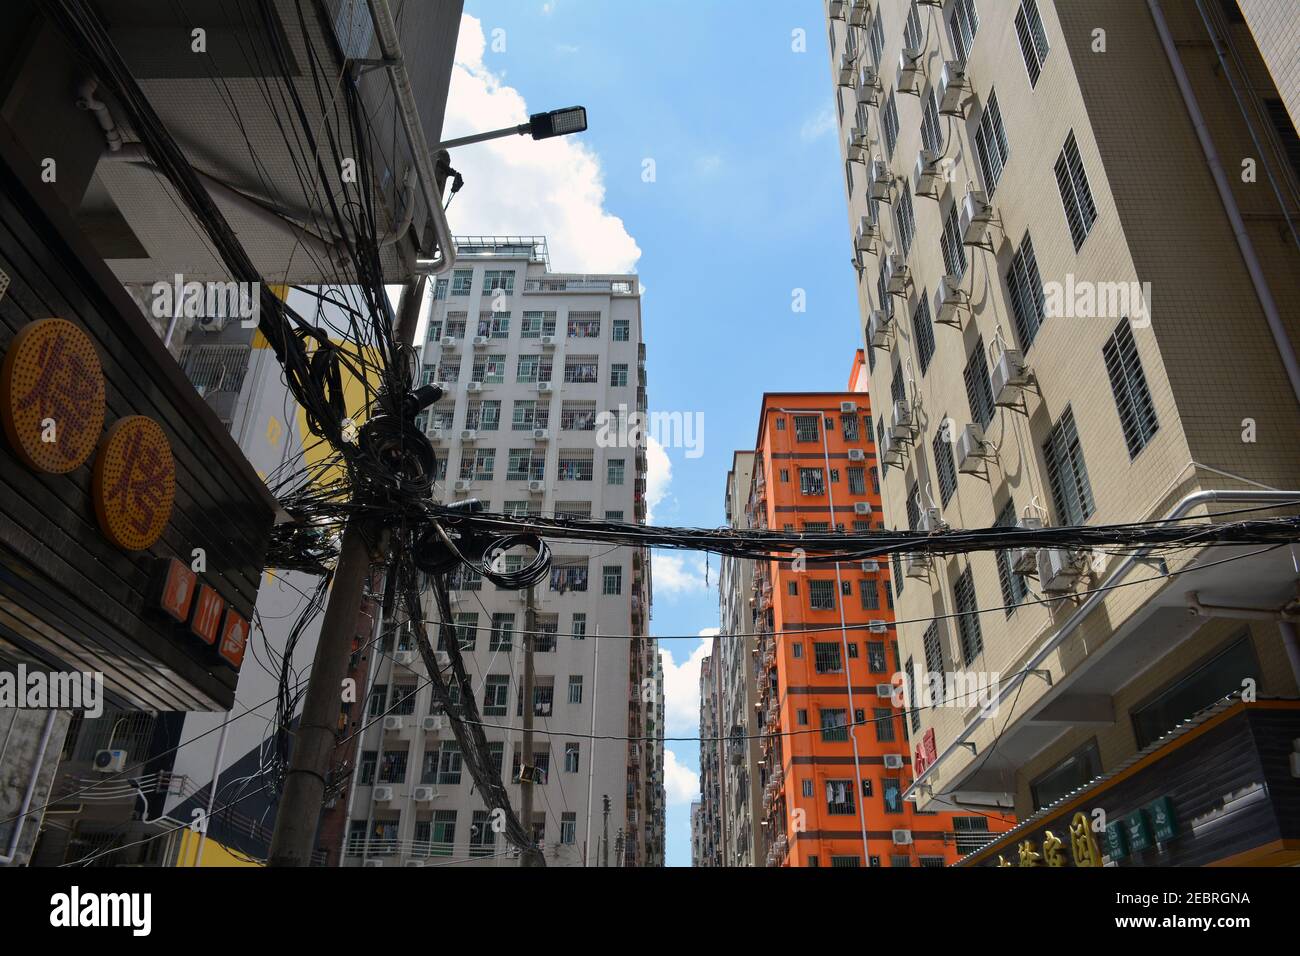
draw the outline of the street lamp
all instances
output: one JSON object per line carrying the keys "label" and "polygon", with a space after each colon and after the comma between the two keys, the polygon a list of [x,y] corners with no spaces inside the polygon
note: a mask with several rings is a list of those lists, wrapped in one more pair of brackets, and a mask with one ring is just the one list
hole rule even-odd
{"label": "street lamp", "polygon": [[536,140],[582,132],[587,129],[587,115],[585,107],[575,106],[531,115],[527,123],[463,137],[439,143],[438,149],[449,149],[513,135],[529,134]]}

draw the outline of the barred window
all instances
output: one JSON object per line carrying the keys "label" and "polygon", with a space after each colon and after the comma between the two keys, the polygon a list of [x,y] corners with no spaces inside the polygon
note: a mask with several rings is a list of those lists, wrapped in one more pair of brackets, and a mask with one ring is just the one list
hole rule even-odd
{"label": "barred window", "polygon": [[592,355],[577,355],[565,357],[564,382],[569,383],[598,383],[598,377],[599,357]]}
{"label": "barred window", "polygon": [[943,132],[940,124],[936,91],[932,86],[924,96],[925,104],[922,117],[921,134],[924,148],[936,152],[943,152]]}
{"label": "barred window", "polygon": [[1103,347],[1103,354],[1130,458],[1135,457],[1146,445],[1158,430],[1158,422],[1129,320],[1125,317]]}
{"label": "barred window", "polygon": [[993,417],[995,409],[982,337],[977,339],[964,370],[964,379],[972,420],[983,428],[987,426]]}
{"label": "barred window", "polygon": [[836,642],[814,642],[814,653],[815,671],[820,674],[831,673],[843,673],[843,663],[840,644]]}
{"label": "barred window", "polygon": [[567,317],[567,338],[600,338],[600,312],[570,311]]}
{"label": "barred window", "polygon": [[939,621],[933,620],[923,635],[923,647],[925,658],[926,674],[924,675],[927,681],[935,685],[938,692],[939,701],[946,701],[946,672],[945,659],[939,629]]}
{"label": "barred window", "polygon": [[850,780],[827,780],[826,789],[827,813],[833,815],[851,815],[855,813],[854,794],[854,782]]}
{"label": "barred window", "polygon": [[1044,28],[1035,0],[1021,0],[1014,21],[1017,37],[1028,74],[1031,87],[1036,86],[1049,51],[1049,47]]}
{"label": "barred window", "polygon": [[891,89],[883,110],[881,114],[881,124],[884,135],[888,157],[892,160],[897,140],[899,128],[899,119],[895,101],[895,92]]}
{"label": "barred window", "polygon": [[954,586],[955,601],[959,614],[957,620],[960,644],[965,665],[970,667],[983,649],[982,638],[976,595],[974,588],[971,569],[967,567],[965,571],[959,576]]}
{"label": "barred window", "polygon": [[593,451],[589,449],[570,449],[562,450],[558,459],[558,481],[591,481],[593,477]]}
{"label": "barred window", "polygon": [[[874,673],[884,673],[887,669],[887,660],[884,642],[876,641],[867,641],[867,654],[869,670]],[[871,580],[874,590],[875,581]]]}
{"label": "barred window", "polygon": [[825,580],[810,580],[809,584],[810,604],[812,609],[819,610],[832,610],[835,606],[835,587],[833,581]]}
{"label": "barred window", "polygon": [[563,401],[561,408],[560,429],[566,431],[591,431],[595,429],[596,423],[596,403],[592,401]]}
{"label": "barred window", "polygon": [[511,650],[512,640],[515,617],[514,612],[505,612],[492,614],[489,647],[489,651]]}
{"label": "barred window", "polygon": [[1080,249],[1097,217],[1097,211],[1072,129],[1055,164],[1055,174],[1073,244],[1076,251]]}
{"label": "barred window", "polygon": [[941,500],[942,505],[946,507],[956,490],[956,475],[951,437],[941,426],[936,432],[932,441],[932,448],[934,456]]}
{"label": "barred window", "polygon": [[1006,277],[1017,338],[1022,349],[1028,350],[1033,342],[1045,316],[1045,294],[1030,235],[1027,230],[1020,245],[1013,255]]}
{"label": "barred window", "polygon": [[976,151],[987,195],[992,198],[1000,179],[1004,167],[1009,157],[1009,148],[995,92],[991,91],[980,120],[975,139]]}
{"label": "barred window", "polygon": [[1042,447],[1059,521],[1065,525],[1081,525],[1094,512],[1094,503],[1081,445],[1071,408],[1067,406],[1061,417],[1052,429]]}
{"label": "barred window", "polygon": [[824,473],[820,468],[801,468],[799,470],[801,494],[808,496],[819,496],[825,494]]}
{"label": "barred window", "polygon": [[949,26],[957,59],[964,64],[967,60],[978,29],[979,23],[975,0],[954,0],[949,16]]}
{"label": "barred window", "polygon": [[951,206],[945,219],[940,239],[946,274],[962,278],[966,269],[967,262],[961,235],[956,201]]}
{"label": "barred window", "polygon": [[525,311],[522,316],[521,325],[521,338],[537,338],[554,335],[556,330],[557,313],[553,311]]}
{"label": "barred window", "polygon": [[897,237],[902,249],[904,256],[908,255],[915,235],[915,222],[913,205],[911,197],[911,190],[905,188],[900,191],[898,200],[895,205],[894,214],[897,230]]}
{"label": "barred window", "polygon": [[922,290],[918,298],[918,304],[912,315],[912,324],[922,376],[924,376],[933,357],[936,347],[933,330],[933,322],[927,294]]}
{"label": "barred window", "polygon": [[848,729],[847,710],[840,708],[824,708],[820,710],[821,730],[821,739],[826,742],[845,742],[849,740]]}
{"label": "barred window", "polygon": [[818,423],[819,415],[794,415],[795,437],[797,442],[816,442],[819,438]]}
{"label": "barred window", "polygon": [[[998,550],[995,554],[1001,592],[1006,616],[1010,617],[1014,613],[1015,605],[1019,604],[1027,594],[1027,587],[1022,576],[1013,571],[1011,561],[1011,553],[1006,550]],[[999,513],[994,523],[994,527],[1015,527],[1017,523],[1014,500],[1009,499]]]}

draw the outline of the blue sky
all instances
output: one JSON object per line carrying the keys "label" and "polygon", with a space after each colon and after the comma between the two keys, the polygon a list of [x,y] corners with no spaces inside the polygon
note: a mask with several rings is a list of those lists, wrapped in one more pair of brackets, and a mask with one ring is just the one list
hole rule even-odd
{"label": "blue sky", "polygon": [[[646,287],[642,306],[651,410],[703,413],[703,454],[689,459],[680,447],[655,457],[653,523],[710,526],[723,524],[723,485],[734,449],[752,447],[763,391],[842,389],[858,342],[855,289],[821,0],[657,0],[653,3],[576,0],[467,0],[459,56],[471,62],[453,83],[446,135],[492,127],[501,110],[542,110],[582,103],[589,109],[590,130],[562,148],[519,140],[452,156],[468,183],[449,211],[454,232],[548,234],[556,270],[597,271],[633,267]],[[653,629],[656,635],[693,635],[717,625],[717,559],[712,557],[706,591],[700,555],[655,555]],[[697,772],[698,745],[674,742],[669,787],[667,863],[690,865],[689,803],[680,768]],[[700,640],[663,640],[672,657],[668,733],[698,734],[691,656]],[[806,312],[791,309],[796,289],[806,294]],[[791,49],[801,28],[807,52]],[[472,44],[477,27],[485,40],[480,54]],[[645,181],[646,160],[653,160],[653,181]]]}

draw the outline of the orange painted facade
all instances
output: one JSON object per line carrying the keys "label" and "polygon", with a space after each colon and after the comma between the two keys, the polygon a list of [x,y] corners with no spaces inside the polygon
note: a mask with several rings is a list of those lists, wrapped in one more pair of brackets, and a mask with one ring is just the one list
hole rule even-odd
{"label": "orange painted facade", "polygon": [[[1000,832],[1014,826],[1014,819],[978,812],[920,814],[900,796],[912,780],[910,728],[889,687],[901,681],[897,636],[894,629],[889,561],[881,559],[876,567],[857,562],[803,567],[766,561],[756,569],[754,603],[757,630],[768,632],[759,642],[758,681],[764,728],[763,755],[764,810],[773,866],[947,866],[986,840],[979,831]],[[755,526],[788,531],[841,529],[849,532],[883,528],[869,397],[864,391],[862,392],[765,394],[756,444],[756,467],[749,508]]]}

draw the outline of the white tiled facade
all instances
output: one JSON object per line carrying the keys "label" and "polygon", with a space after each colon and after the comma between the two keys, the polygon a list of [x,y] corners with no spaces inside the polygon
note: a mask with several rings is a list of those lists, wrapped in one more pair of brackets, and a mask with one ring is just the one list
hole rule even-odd
{"label": "white tiled facade", "polygon": [[[645,521],[645,449],[617,444],[617,429],[601,431],[596,412],[645,409],[644,361],[638,281],[635,275],[580,276],[549,273],[544,238],[460,239],[458,268],[435,288],[422,351],[423,380],[444,382],[446,395],[423,420],[440,462],[437,493],[447,502],[475,497],[492,510]],[[647,634],[651,589],[648,551],[554,542],[551,580],[535,587],[538,628],[557,632],[549,650],[541,638],[535,654],[537,700],[534,748],[549,765],[545,783],[535,787],[534,818],[549,866],[663,865],[663,741],[590,738],[660,738],[664,688],[655,643]],[[444,719],[435,730],[424,729],[424,716],[435,714],[429,689],[421,689],[400,731],[373,726],[364,739],[361,778],[351,812],[348,866],[378,858],[390,840],[397,851],[384,857],[383,866],[467,860],[485,865],[519,865],[498,834],[489,846],[483,806]],[[484,721],[489,742],[500,743],[511,805],[520,808],[520,787],[512,781],[512,760],[521,745],[523,654],[518,632],[525,628],[525,592],[501,590],[487,581],[453,580],[453,611],[474,643],[463,652]],[[408,665],[399,634],[396,658],[380,663],[369,705],[377,713],[424,679],[418,653]],[[610,805],[608,853],[603,843],[605,797]],[[549,363],[553,373],[536,375],[534,363]]]}
{"label": "white tiled facade", "polygon": [[[1297,401],[1146,3],[1050,0],[861,0],[827,4],[850,230],[874,213],[860,256],[859,297],[880,434],[893,426],[892,398],[907,401],[911,416],[898,463],[881,469],[887,526],[916,528],[928,508],[952,528],[981,528],[1030,513],[1051,525],[1152,520],[1165,517],[1184,496],[1207,489],[1300,488]],[[1294,593],[1294,572],[1281,563],[1229,565],[1211,578],[1171,580],[1139,567],[1075,624],[1068,624],[1078,598],[1031,603],[1044,582],[1009,573],[997,554],[939,559],[895,576],[901,657],[919,674],[937,668],[1014,675],[1058,632],[1067,635],[1022,682],[995,721],[977,719],[973,704],[924,710],[910,729],[914,748],[932,731],[939,761],[910,796],[932,810],[955,797],[1029,812],[1035,779],[1093,740],[1105,770],[1138,748],[1130,711],[1243,635],[1250,642],[1262,694],[1294,695],[1297,684],[1276,624],[1190,618],[1182,596],[1193,580],[1217,582],[1219,604],[1276,607]],[[1300,261],[1269,186],[1242,182],[1238,173],[1252,140],[1191,0],[1162,0],[1161,5],[1291,342],[1300,342]],[[1134,309],[1102,308],[1095,317],[1039,314],[1037,297],[1016,291],[1072,282],[1151,283],[1149,322]],[[972,190],[993,206],[986,242],[943,246],[946,220],[961,234],[960,208]],[[1006,408],[986,401],[989,373],[1008,348],[1022,354],[1033,383],[1009,390]],[[948,63],[964,63],[968,86],[952,116],[926,107]],[[917,193],[916,166],[927,139],[939,148],[941,174],[930,196]],[[1109,585],[1121,559],[1102,556],[1073,579],[1075,592]],[[1251,75],[1267,79],[1245,23],[1223,24]],[[938,322],[940,279],[954,273],[961,306],[948,323]],[[957,470],[962,446],[955,441],[972,421],[984,427],[968,474]],[[1106,349],[1124,355],[1130,403],[1121,408]],[[915,94],[899,90],[903,47],[917,48]],[[868,200],[870,163],[883,162],[889,202]],[[885,291],[882,274],[888,256],[907,270],[898,295]],[[1020,604],[980,615],[977,634],[946,614]],[[1169,560],[1169,571],[1210,556],[1185,553]],[[1274,172],[1294,190],[1294,171],[1279,163]],[[853,128],[864,129],[867,141],[849,154]]]}

